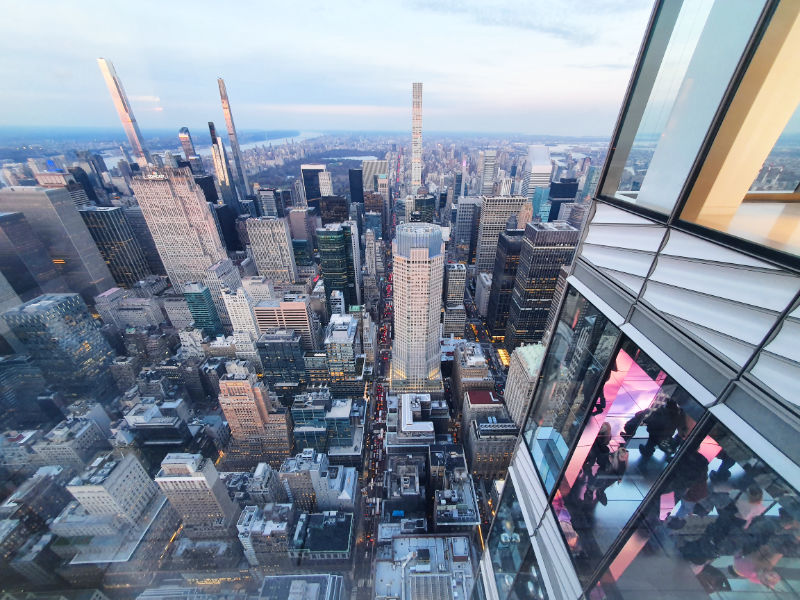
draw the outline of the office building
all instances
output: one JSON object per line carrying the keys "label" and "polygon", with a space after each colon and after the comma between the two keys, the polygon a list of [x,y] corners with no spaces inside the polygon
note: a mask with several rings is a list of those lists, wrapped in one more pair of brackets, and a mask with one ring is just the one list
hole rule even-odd
{"label": "office building", "polygon": [[155,478],[156,483],[167,498],[174,509],[180,514],[185,534],[190,538],[195,539],[225,537],[234,533],[239,510],[230,497],[212,461],[203,457],[199,454],[169,453],[161,463],[161,468]]}
{"label": "office building", "polygon": [[448,263],[445,268],[444,297],[445,310],[443,320],[442,334],[445,338],[451,334],[457,337],[463,337],[466,320],[466,310],[464,304],[464,291],[466,280],[466,265],[459,263]]}
{"label": "office building", "polygon": [[121,458],[108,454],[97,459],[80,475],[69,482],[66,489],[81,505],[88,514],[95,516],[112,516],[130,525],[136,525],[153,499],[158,495],[158,489],[134,454],[127,454]]}
{"label": "office building", "polygon": [[481,317],[486,318],[488,311],[488,304],[490,296],[492,283],[492,275],[487,273],[478,273],[476,279],[476,283],[474,299],[475,308]]}
{"label": "office building", "polygon": [[66,284],[55,264],[51,261],[46,247],[33,231],[24,215],[19,212],[0,213],[0,271],[21,301],[28,301],[44,293],[57,293],[67,291]]}
{"label": "office building", "polygon": [[279,391],[287,387],[289,392],[298,392],[301,385],[305,384],[306,380],[304,356],[300,334],[292,330],[274,328],[276,329],[266,329],[257,340],[256,345],[263,367],[263,379],[273,391]]}
{"label": "office building", "polygon": [[251,467],[261,462],[265,462],[277,469],[289,454],[291,444],[285,411],[281,410],[277,397],[271,396],[266,386],[260,382],[255,374],[249,374],[226,374],[220,380],[219,403],[230,428],[234,443],[227,448],[228,455],[235,452],[242,463],[246,463]]}
{"label": "office building", "polygon": [[253,307],[254,301],[251,295],[243,286],[235,290],[224,290],[222,295],[231,323],[231,329],[235,332],[247,332],[257,336],[258,332],[257,321]]}
{"label": "office building", "polygon": [[332,290],[329,300],[330,310],[331,316],[338,315],[345,315],[346,309],[343,293],[339,290]]}
{"label": "office building", "polygon": [[289,497],[298,509],[305,511],[354,511],[358,489],[356,468],[331,465],[326,454],[307,448],[293,457],[287,458],[281,466],[278,475],[286,490]]}
{"label": "office building", "polygon": [[526,198],[522,196],[483,196],[476,252],[476,264],[478,272],[492,272],[494,265],[499,236],[505,230],[509,217],[516,217],[526,202]]}
{"label": "office building", "polygon": [[522,343],[530,343],[542,341],[560,270],[563,265],[571,264],[581,232],[565,222],[558,221],[551,223],[527,223],[513,290],[504,340],[506,347],[509,351]]}
{"label": "office building", "polygon": [[517,426],[521,427],[527,414],[540,373],[545,349],[541,344],[529,344],[518,346],[511,355],[505,393],[505,400],[509,415]]}
{"label": "office building", "polygon": [[221,137],[218,136],[213,122],[209,122],[208,125],[212,143],[211,146],[212,156],[216,177],[216,181],[223,204],[233,207],[238,215],[238,196],[236,186],[236,182],[231,171],[224,144]]}
{"label": "office building", "polygon": [[480,343],[476,342],[461,341],[455,345],[451,380],[452,378],[453,405],[460,411],[463,405],[465,393],[472,390],[493,390],[495,383],[489,368],[489,363]]}
{"label": "office building", "polygon": [[451,244],[455,251],[455,257],[469,264],[473,263],[477,247],[482,201],[481,197],[460,197],[456,209],[456,223],[451,236]]}
{"label": "office building", "polygon": [[98,452],[109,449],[109,444],[106,435],[96,421],[90,418],[80,417],[63,420],[35,442],[32,446],[38,465],[55,465],[80,471],[89,466]]}
{"label": "office building", "polygon": [[49,294],[38,297],[4,313],[3,317],[12,332],[24,346],[36,365],[41,369],[50,385],[69,395],[94,395],[99,399],[113,391],[114,386],[108,369],[116,354],[101,333],[99,323],[92,318],[86,305],[78,294]]}
{"label": "office building", "polygon": [[332,197],[334,194],[332,184],[331,173],[326,170],[322,170],[324,171],[319,172],[318,177],[321,197]]}
{"label": "office building", "polygon": [[231,150],[235,168],[235,184],[239,194],[239,198],[243,199],[251,193],[245,167],[240,148],[224,80],[221,78],[217,78],[218,84],[223,111],[230,142]]}
{"label": "office building", "polygon": [[494,184],[497,171],[497,150],[485,150],[480,154],[481,176],[481,196],[492,196]]}
{"label": "office building", "polygon": [[194,327],[202,331],[205,335],[213,338],[223,333],[223,327],[210,293],[209,289],[201,283],[192,282],[184,285],[184,296],[190,313],[191,313]]}
{"label": "office building", "polygon": [[326,295],[330,298],[330,293],[334,290],[339,290],[343,293],[347,306],[360,304],[360,290],[358,285],[360,277],[360,259],[358,249],[357,229],[354,223],[349,222],[343,223],[330,224],[317,230],[317,238],[320,255],[320,262]]}
{"label": "office building", "polygon": [[465,424],[467,428],[464,435],[466,456],[472,477],[490,481],[506,478],[507,471],[519,434],[519,428],[508,416],[479,416]]}
{"label": "office building", "polygon": [[94,205],[97,200],[90,199],[84,186],[85,185],[94,193],[94,191],[86,176],[86,183],[83,185],[77,181],[75,175],[59,171],[60,172],[53,172],[35,173],[34,176],[37,184],[42,187],[47,188],[62,188],[68,191],[76,208],[81,208]]}
{"label": "office building", "polygon": [[181,127],[178,135],[185,158],[194,174],[199,176],[204,174],[205,170],[203,166],[202,158],[197,154],[188,127]]}
{"label": "office building", "polygon": [[486,323],[492,338],[503,338],[505,335],[512,295],[514,287],[524,235],[524,230],[511,228],[506,230],[499,235],[494,267],[491,277],[491,285],[486,308]]}
{"label": "office building", "polygon": [[144,141],[121,81],[117,75],[113,65],[108,59],[98,58],[98,64],[112,98],[114,105],[124,129],[135,158],[140,167],[146,167],[151,161],[150,156],[144,145]]}
{"label": "office building", "polygon": [[338,385],[357,380],[363,390],[363,369],[364,361],[361,340],[359,333],[359,320],[355,315],[333,314],[327,327],[324,342],[330,379],[334,390]]}
{"label": "office building", "polygon": [[[588,217],[586,237],[578,248],[519,445],[514,454],[481,565],[481,579],[489,597],[509,598],[512,583],[529,580],[540,597],[576,599],[581,597],[640,598],[645,596],[699,598],[792,594],[796,577],[783,532],[796,527],[798,492],[796,377],[800,369],[794,347],[797,307],[796,244],[784,235],[793,228],[787,198],[771,191],[767,209],[756,191],[777,175],[770,154],[796,110],[798,100],[796,51],[799,6],[783,2],[766,6],[716,4],[701,12],[694,3],[657,2]],[[590,454],[592,448],[607,448],[619,466],[609,473]],[[654,107],[671,116],[655,132],[643,117]],[[633,139],[647,131],[646,150]],[[519,536],[520,544],[509,547],[509,536]],[[527,555],[525,566],[511,557]]]}
{"label": "office building", "polygon": [[316,351],[322,349],[321,332],[319,322],[316,316],[311,309],[311,297],[304,294],[284,294],[281,299],[265,300],[257,303],[254,308],[258,328],[261,333],[273,328],[290,329],[296,332],[300,337],[302,348],[309,351]]}
{"label": "office building", "polygon": [[87,227],[110,271],[117,285],[127,288],[150,275],[149,267],[136,237],[126,218],[124,211],[121,207],[85,207],[78,211]]}
{"label": "office building", "polygon": [[440,226],[430,224],[412,223],[398,226],[395,239],[392,244],[394,269],[394,335],[392,358],[392,389],[423,392],[441,388],[439,337],[439,325],[444,269],[444,245]]}
{"label": "office building", "polygon": [[350,215],[349,207],[347,199],[342,196],[324,195],[319,199],[319,206],[321,221],[323,226],[333,223],[339,223],[348,220]]}
{"label": "office building", "polygon": [[157,299],[153,298],[141,298],[132,296],[132,291],[114,287],[99,295],[94,300],[95,309],[105,324],[112,324],[122,329],[129,326],[138,327],[146,327],[157,326],[164,321],[164,315]]}
{"label": "office building", "polygon": [[68,291],[80,293],[86,303],[91,303],[93,297],[113,286],[114,281],[109,270],[67,191],[62,188],[23,187],[10,187],[0,190],[0,211],[22,213],[33,232],[48,250],[46,254],[66,283]]}
{"label": "office building", "polygon": [[367,192],[378,193],[378,176],[383,175],[388,176],[388,160],[364,160],[362,163],[362,183],[365,196]]}
{"label": "office building", "polygon": [[165,275],[167,274],[147,222],[139,205],[133,206],[122,207],[130,227],[143,253],[150,272],[157,275]]}
{"label": "office building", "polygon": [[301,179],[304,202],[305,205],[309,201],[317,199],[322,196],[321,187],[320,174],[326,170],[325,164],[301,164]]}
{"label": "office building", "polygon": [[549,188],[553,168],[549,148],[543,145],[531,145],[528,149],[528,154],[525,173],[521,192],[523,195],[532,200],[535,189],[540,188]]}
{"label": "office building", "polygon": [[275,282],[294,283],[297,279],[297,271],[288,223],[285,219],[273,217],[262,217],[254,219],[247,219],[246,224],[251,253],[259,275],[263,276]]}
{"label": "office building", "polygon": [[297,512],[291,503],[268,503],[262,506],[246,506],[242,511],[237,522],[238,537],[244,551],[245,557],[250,565],[269,573],[279,573],[291,569],[291,561],[288,554],[290,541],[293,537],[297,519]]}
{"label": "office building", "polygon": [[362,169],[349,169],[348,173],[350,197],[351,202],[363,204],[364,200],[363,166]]}

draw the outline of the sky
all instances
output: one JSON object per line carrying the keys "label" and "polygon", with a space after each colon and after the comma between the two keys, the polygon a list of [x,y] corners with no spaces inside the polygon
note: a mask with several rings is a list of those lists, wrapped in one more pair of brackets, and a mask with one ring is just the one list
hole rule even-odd
{"label": "sky", "polygon": [[652,8],[652,0],[389,0],[319,2],[315,0],[214,2],[202,0],[116,2],[88,0],[4,0],[0,8],[0,126],[108,127],[120,124],[95,59],[101,56],[113,61],[142,129],[201,128],[211,119],[224,128],[216,78],[224,77],[238,129],[322,131],[410,131],[412,81],[424,82],[423,129],[444,132],[501,132],[573,136],[610,136]]}

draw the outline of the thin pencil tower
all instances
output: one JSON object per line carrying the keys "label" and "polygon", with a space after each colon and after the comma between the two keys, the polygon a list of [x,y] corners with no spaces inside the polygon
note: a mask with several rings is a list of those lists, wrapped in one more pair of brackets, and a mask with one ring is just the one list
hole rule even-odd
{"label": "thin pencil tower", "polygon": [[136,120],[121,81],[117,75],[112,62],[104,58],[98,58],[98,64],[107,86],[135,157],[138,164],[143,167],[151,162],[150,156],[144,145],[143,139]]}
{"label": "thin pencil tower", "polygon": [[422,91],[423,85],[420,81],[412,84],[413,91],[412,108],[412,153],[411,168],[412,172],[411,179],[411,194],[415,196],[422,184]]}
{"label": "thin pencil tower", "polygon": [[224,80],[218,77],[218,83],[223,111],[228,132],[235,168],[236,187],[242,200],[249,194],[250,190],[246,174],[244,169],[242,157],[234,123]]}

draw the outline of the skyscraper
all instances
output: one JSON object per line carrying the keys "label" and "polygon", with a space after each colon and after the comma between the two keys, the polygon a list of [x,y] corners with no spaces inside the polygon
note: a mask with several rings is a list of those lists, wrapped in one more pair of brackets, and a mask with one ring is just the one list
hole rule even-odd
{"label": "skyscraper", "polygon": [[97,58],[100,69],[110,93],[114,104],[137,162],[142,168],[151,162],[150,156],[144,145],[144,141],[121,81],[117,75],[113,65],[109,60],[102,58]]}
{"label": "skyscraper", "polygon": [[225,485],[221,479],[212,461],[199,454],[169,453],[162,462],[161,468],[155,478],[156,483],[174,508],[181,516],[185,532],[190,539],[210,538],[233,534],[239,509],[229,497]]}
{"label": "skyscraper", "polygon": [[251,253],[259,275],[264,276],[273,281],[280,282],[294,283],[297,279],[297,271],[288,223],[285,218],[265,217],[255,219],[251,218],[246,221]]}
{"label": "skyscraper", "polygon": [[55,293],[68,291],[64,280],[49,257],[46,247],[33,231],[23,214],[18,212],[0,213],[0,271],[22,301],[28,301],[44,293]]}
{"label": "skyscraper", "polygon": [[195,175],[200,175],[204,173],[204,170],[202,160],[197,154],[188,128],[185,127],[180,128],[178,136],[186,159],[189,163],[192,171]]}
{"label": "skyscraper", "polygon": [[114,286],[112,276],[67,190],[60,188],[46,188],[26,186],[5,188],[0,191],[0,211],[23,213],[33,231],[45,245],[50,259],[66,282],[69,291],[79,292],[87,303],[93,303],[93,297]]}
{"label": "skyscraper", "polygon": [[491,335],[496,338],[505,336],[511,300],[517,272],[524,234],[524,229],[507,229],[498,237],[498,245],[491,280],[491,286],[487,305],[486,322]]}
{"label": "skyscraper", "polygon": [[357,290],[356,265],[356,247],[353,238],[353,230],[348,223],[330,224],[317,230],[317,237],[320,256],[320,263],[327,297],[332,291],[338,289],[344,294],[346,305],[359,304],[359,291]]}
{"label": "skyscraper", "polygon": [[222,138],[217,135],[214,123],[210,122],[208,123],[211,141],[212,158],[219,188],[223,203],[227,205],[232,206],[237,214],[239,214],[237,193],[235,182],[233,178]]}
{"label": "skyscraper", "polygon": [[495,176],[497,172],[497,150],[487,150],[482,153],[481,189],[481,194],[484,196],[488,196],[492,195]]}
{"label": "skyscraper", "polygon": [[242,157],[228,97],[224,80],[218,77],[218,83],[221,101],[229,137],[235,168],[235,179],[240,198],[243,199],[251,193]]}
{"label": "skyscraper", "polygon": [[482,204],[476,252],[476,264],[478,272],[492,273],[499,235],[504,231],[509,217],[516,216],[526,202],[526,198],[522,196],[491,196],[482,198]]}
{"label": "skyscraper", "polygon": [[276,410],[279,406],[277,399],[274,395],[270,398],[270,392],[254,373],[248,374],[226,374],[220,380],[219,403],[231,430],[231,435],[236,442],[235,449],[254,464],[265,461],[275,468],[279,468],[285,458],[289,458],[290,442],[285,413]]}
{"label": "skyscraper", "polygon": [[422,184],[422,96],[423,84],[419,82],[412,84],[412,148],[411,171],[411,188],[410,193],[413,195],[417,194],[419,188]]}
{"label": "skyscraper", "polygon": [[109,368],[116,355],[99,330],[100,326],[91,316],[86,305],[78,294],[48,294],[36,298],[6,312],[3,317],[11,330],[25,347],[27,352],[42,371],[49,384],[56,389],[72,396],[89,395],[103,400],[113,389],[113,382]]}
{"label": "skyscraper", "polygon": [[423,392],[441,389],[439,326],[444,270],[444,246],[441,227],[426,223],[409,223],[398,226],[395,239],[392,245],[394,269],[394,338],[391,369],[392,389]]}
{"label": "skyscraper", "polygon": [[452,238],[456,256],[469,264],[473,261],[476,252],[482,202],[480,197],[462,197],[457,202],[456,213],[456,222]]}
{"label": "skyscraper", "polygon": [[545,349],[541,344],[530,344],[518,346],[511,355],[505,393],[505,401],[510,417],[518,427],[522,426],[528,411],[539,375],[544,357]]}
{"label": "skyscraper", "polygon": [[85,223],[101,254],[109,268],[116,283],[121,287],[130,288],[135,283],[145,278],[150,272],[147,262],[136,237],[121,207],[85,207],[78,211]]}
{"label": "skyscraper", "polygon": [[349,169],[348,175],[349,179],[349,186],[351,202],[358,203],[364,203],[364,194],[363,171],[362,169]]}
{"label": "skyscraper", "polygon": [[521,191],[523,195],[532,200],[535,188],[548,188],[550,184],[552,171],[552,164],[548,147],[543,145],[530,145],[528,151],[525,174]]}
{"label": "skyscraper", "polygon": [[169,278],[177,292],[182,293],[184,284],[188,282],[205,281],[211,266],[227,258],[214,220],[202,191],[196,184],[189,169],[185,168],[176,169],[166,168],[149,170],[145,174],[133,178],[132,186]]}
{"label": "skyscraper", "polygon": [[388,175],[388,160],[364,160],[362,163],[362,179],[363,191],[377,193],[378,191],[378,176],[383,175]]}
{"label": "skyscraper", "polygon": [[326,170],[325,164],[301,164],[301,177],[303,193],[303,198],[306,204],[310,200],[318,199],[323,195],[321,189],[320,174]]}
{"label": "skyscraper", "polygon": [[538,342],[542,340],[561,267],[571,263],[581,233],[566,222],[558,221],[551,223],[527,223],[510,304],[504,343],[509,351],[522,343]]}
{"label": "skyscraper", "polygon": [[201,283],[191,282],[184,285],[184,295],[188,307],[194,321],[194,327],[202,331],[206,336],[214,337],[222,333],[222,324],[208,288]]}

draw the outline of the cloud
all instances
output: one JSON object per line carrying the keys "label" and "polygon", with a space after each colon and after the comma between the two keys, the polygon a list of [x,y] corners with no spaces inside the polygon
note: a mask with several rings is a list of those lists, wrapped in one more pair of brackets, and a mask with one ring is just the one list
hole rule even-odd
{"label": "cloud", "polygon": [[129,97],[130,100],[134,102],[158,103],[162,101],[159,96],[149,95],[134,95]]}

